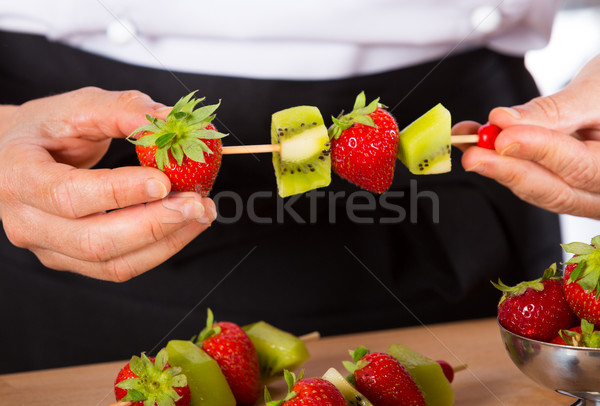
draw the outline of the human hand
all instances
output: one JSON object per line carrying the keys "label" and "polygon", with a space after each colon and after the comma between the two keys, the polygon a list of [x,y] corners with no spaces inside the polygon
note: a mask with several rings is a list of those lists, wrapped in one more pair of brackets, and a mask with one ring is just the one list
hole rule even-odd
{"label": "human hand", "polygon": [[145,115],[166,116],[169,109],[137,91],[110,92],[95,88],[85,88],[73,92],[31,101],[9,111],[0,124],[0,216],[7,236],[14,245],[31,250],[48,268],[72,271],[96,278],[113,281],[125,281],[158,265],[176,253],[209,226],[216,216],[214,202],[195,193],[181,193],[168,195],[171,185],[166,175],[157,169],[144,167],[125,167],[113,169],[90,169],[106,152],[112,139],[124,137],[146,122]]}
{"label": "human hand", "polygon": [[[561,91],[551,96],[536,98],[523,105],[510,108],[496,108],[489,114],[489,122],[503,129],[495,143],[495,151],[472,146],[464,149],[462,163],[465,169],[491,178],[508,187],[521,199],[550,211],[600,219],[600,108],[600,55],[585,66],[583,70]],[[463,122],[453,126],[453,134],[471,134],[478,130],[479,123]]]}

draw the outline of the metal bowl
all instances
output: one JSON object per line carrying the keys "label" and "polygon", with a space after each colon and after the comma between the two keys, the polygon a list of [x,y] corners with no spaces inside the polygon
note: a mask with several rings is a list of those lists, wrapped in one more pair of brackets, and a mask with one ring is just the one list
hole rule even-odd
{"label": "metal bowl", "polygon": [[576,347],[552,344],[526,338],[510,332],[499,324],[501,335],[507,351],[514,364],[528,377],[539,384],[555,391],[579,399],[572,405],[600,406],[600,349]]}

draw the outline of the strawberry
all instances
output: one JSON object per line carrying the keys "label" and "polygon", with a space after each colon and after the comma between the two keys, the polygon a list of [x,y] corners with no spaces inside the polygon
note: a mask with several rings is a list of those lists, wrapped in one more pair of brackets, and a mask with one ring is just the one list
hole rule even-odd
{"label": "strawberry", "polygon": [[577,316],[599,327],[600,327],[600,254],[600,236],[597,236],[592,239],[591,244],[587,244],[578,242],[562,245],[563,249],[568,253],[576,254],[565,263],[566,265],[564,273],[564,288],[567,301]]}
{"label": "strawberry", "polygon": [[349,379],[355,386],[357,390],[376,406],[425,406],[425,401],[422,393],[406,368],[394,357],[385,353],[370,353],[365,347],[361,346],[349,353],[355,362],[345,361],[343,366],[352,374]]}
{"label": "strawberry", "polygon": [[222,151],[222,145],[221,138],[227,135],[219,132],[211,122],[215,118],[213,114],[220,104],[205,106],[195,109],[205,98],[193,99],[194,91],[178,101],[174,106],[164,121],[150,116],[146,116],[150,123],[138,128],[128,136],[128,140],[136,145],[136,153],[142,166],[154,167],[164,171],[171,181],[173,191],[195,191],[206,197],[213,186],[221,163]]}
{"label": "strawberry", "polygon": [[367,190],[377,193],[382,193],[388,189],[392,183],[399,142],[399,131],[397,123],[391,114],[378,104],[378,98],[365,107],[365,95],[362,91],[356,99],[352,113],[341,115],[337,118],[332,118],[334,123],[329,129],[329,134],[331,141],[331,157],[333,170],[341,177]]}
{"label": "strawberry", "polygon": [[267,406],[340,406],[347,406],[346,401],[341,393],[333,383],[321,378],[316,378],[302,379],[303,370],[297,379],[295,374],[287,370],[284,370],[285,379],[288,386],[288,393],[285,400],[273,401],[267,388],[265,386],[265,401]]}
{"label": "strawberry", "polygon": [[114,388],[117,401],[130,401],[132,406],[188,406],[190,402],[190,389],[185,375],[181,374],[181,368],[171,367],[168,363],[168,357],[166,349],[162,349],[155,357],[148,357],[144,354],[139,357],[135,356],[121,369],[116,378]]}
{"label": "strawberry", "polygon": [[600,331],[595,331],[595,325],[582,318],[580,326],[573,327],[567,330],[561,330],[558,336],[550,342],[554,344],[574,346],[579,347],[596,348],[600,348]]}
{"label": "strawberry", "polygon": [[196,343],[210,356],[215,360],[221,369],[227,381],[238,404],[247,405],[255,403],[260,396],[261,388],[261,383],[257,351],[252,342],[242,328],[232,322],[224,322],[214,323],[214,317],[212,311],[208,309],[207,325],[198,336]]}
{"label": "strawberry", "polygon": [[566,300],[561,276],[557,276],[557,269],[556,264],[552,264],[544,273],[542,277],[532,281],[522,282],[512,287],[505,285],[499,280],[497,284],[492,282],[494,286],[504,293],[498,305],[498,319],[501,325],[513,333],[529,338],[542,341],[549,341],[556,337],[560,330],[569,328],[577,323],[577,319]]}

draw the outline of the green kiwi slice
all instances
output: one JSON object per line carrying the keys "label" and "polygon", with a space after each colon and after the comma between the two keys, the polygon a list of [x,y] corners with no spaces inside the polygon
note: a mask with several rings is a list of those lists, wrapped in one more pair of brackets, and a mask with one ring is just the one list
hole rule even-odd
{"label": "green kiwi slice", "polygon": [[348,406],[373,406],[373,404],[342,376],[340,372],[334,368],[330,368],[325,373],[322,378],[330,382],[335,385],[342,394]]}
{"label": "green kiwi slice", "polygon": [[253,343],[258,353],[259,363],[262,378],[266,380],[274,376],[282,374],[284,369],[293,370],[302,365],[310,356],[304,342],[299,338],[287,332],[277,328],[263,321],[261,321],[242,327]]}
{"label": "green kiwi slice", "polygon": [[191,341],[175,340],[170,340],[167,345],[169,364],[177,367],[181,367],[183,374],[186,375],[191,394],[191,399],[190,406],[236,406],[236,401],[230,388],[217,362],[213,359],[199,347]]}
{"label": "green kiwi slice", "polygon": [[419,387],[425,399],[427,406],[452,406],[454,403],[454,392],[441,367],[437,362],[403,345],[392,345],[388,348],[387,353],[397,359],[409,372]]}
{"label": "green kiwi slice", "polygon": [[313,106],[297,106],[277,112],[272,115],[271,133],[271,143],[280,145],[280,152],[273,152],[273,160],[279,195],[285,197],[305,192],[320,187],[328,186],[331,181],[331,165],[329,136],[319,109]]}
{"label": "green kiwi slice", "polygon": [[399,139],[398,157],[411,173],[419,175],[444,173],[451,171],[451,114],[442,104],[438,104],[400,132]]}

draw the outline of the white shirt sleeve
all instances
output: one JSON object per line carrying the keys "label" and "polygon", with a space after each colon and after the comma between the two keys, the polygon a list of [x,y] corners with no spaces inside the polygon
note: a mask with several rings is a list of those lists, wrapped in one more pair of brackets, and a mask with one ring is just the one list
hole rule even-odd
{"label": "white shirt sleeve", "polygon": [[542,47],[547,43],[555,14],[561,0],[357,0],[225,0],[213,1],[191,0],[154,1],[150,0],[23,0],[0,5],[0,29],[41,34],[53,40],[97,54],[139,65],[179,71],[261,78],[304,79],[326,79],[381,72],[444,57],[451,53],[482,46],[513,55],[521,55],[527,50]]}

